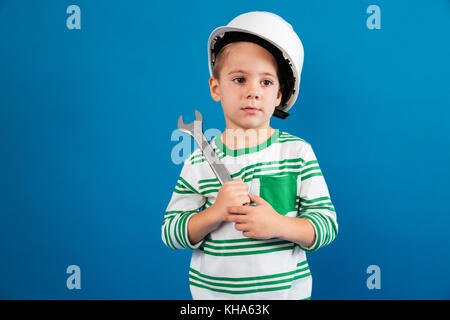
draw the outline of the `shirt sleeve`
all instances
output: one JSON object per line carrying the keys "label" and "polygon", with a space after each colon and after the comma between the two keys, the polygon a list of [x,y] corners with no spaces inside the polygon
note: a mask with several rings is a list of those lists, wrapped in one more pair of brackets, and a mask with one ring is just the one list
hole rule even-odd
{"label": "shirt sleeve", "polygon": [[165,245],[172,249],[196,249],[204,242],[202,241],[194,245],[190,243],[188,236],[188,223],[193,215],[201,211],[207,202],[207,198],[196,189],[196,185],[197,179],[195,175],[196,170],[192,170],[192,162],[189,156],[185,161],[181,173],[173,191],[172,196],[165,212],[162,227],[162,239]]}
{"label": "shirt sleeve", "polygon": [[312,224],[315,230],[315,242],[308,248],[302,248],[306,251],[315,251],[322,247],[331,243],[335,238],[338,232],[338,228],[336,212],[331,200],[325,180],[311,145],[308,144],[302,157],[304,161],[299,178],[300,188],[300,195],[297,218],[304,218],[309,220]]}

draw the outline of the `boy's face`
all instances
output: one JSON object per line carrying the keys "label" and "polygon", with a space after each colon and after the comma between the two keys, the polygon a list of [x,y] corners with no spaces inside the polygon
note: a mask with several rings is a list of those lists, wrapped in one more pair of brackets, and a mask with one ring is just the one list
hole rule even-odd
{"label": "boy's face", "polygon": [[238,129],[267,129],[270,125],[270,119],[276,106],[280,104],[281,98],[281,94],[280,87],[277,75],[277,66],[276,61],[270,52],[258,45],[250,42],[235,42],[226,46],[231,46],[227,55],[224,56],[224,60],[218,78],[211,77],[209,81],[212,98],[216,101],[221,101],[224,113],[227,128]]}

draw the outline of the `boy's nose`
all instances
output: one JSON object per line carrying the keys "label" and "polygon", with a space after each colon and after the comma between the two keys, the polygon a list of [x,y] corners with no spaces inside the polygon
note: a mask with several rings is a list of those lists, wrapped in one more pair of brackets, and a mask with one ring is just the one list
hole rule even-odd
{"label": "boy's nose", "polygon": [[259,99],[260,97],[260,93],[259,88],[258,86],[254,84],[250,84],[248,87],[247,99],[248,98],[252,99],[250,98]]}
{"label": "boy's nose", "polygon": [[250,93],[249,91],[247,98],[250,99],[259,99],[259,93],[255,91],[251,91]]}

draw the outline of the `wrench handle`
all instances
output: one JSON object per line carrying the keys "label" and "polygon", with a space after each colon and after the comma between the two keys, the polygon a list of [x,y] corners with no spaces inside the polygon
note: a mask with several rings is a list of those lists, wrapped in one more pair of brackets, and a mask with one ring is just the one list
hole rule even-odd
{"label": "wrench handle", "polygon": [[[219,158],[214,150],[206,138],[203,133],[203,117],[199,111],[195,110],[195,114],[196,118],[194,122],[187,124],[184,123],[181,114],[178,120],[178,128],[179,130],[192,136],[202,152],[206,160],[209,164],[213,172],[216,176],[222,185],[227,182],[232,180],[231,176],[224,164]],[[255,205],[251,202],[244,205]]]}
{"label": "wrench handle", "polygon": [[[226,182],[231,181],[232,179],[230,174],[223,163],[219,158],[216,153],[207,140],[203,133],[201,133],[194,136],[194,139],[197,143],[202,151],[205,158],[209,163],[211,168],[222,185]],[[256,204],[252,201],[244,205],[256,206]]]}
{"label": "wrench handle", "polygon": [[200,133],[193,137],[197,143],[202,151],[205,158],[210,165],[211,168],[221,184],[232,180],[231,176],[229,172],[223,163],[219,158],[216,153],[207,140],[203,133]]}

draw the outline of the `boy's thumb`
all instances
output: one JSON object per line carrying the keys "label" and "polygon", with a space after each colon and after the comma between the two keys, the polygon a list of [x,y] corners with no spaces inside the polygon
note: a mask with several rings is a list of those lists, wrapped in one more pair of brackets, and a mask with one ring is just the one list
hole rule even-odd
{"label": "boy's thumb", "polygon": [[249,194],[248,197],[249,195],[250,200],[258,205],[265,204],[267,203],[264,199],[256,195]]}

